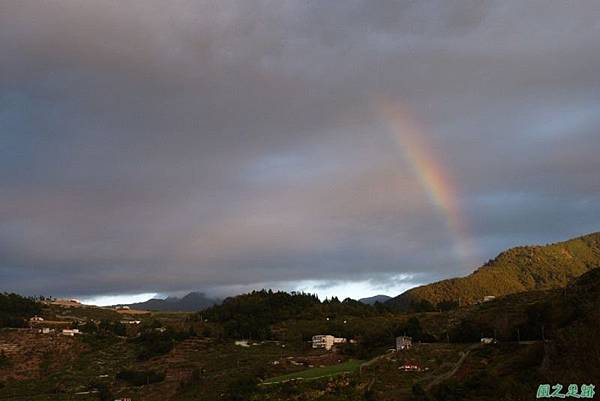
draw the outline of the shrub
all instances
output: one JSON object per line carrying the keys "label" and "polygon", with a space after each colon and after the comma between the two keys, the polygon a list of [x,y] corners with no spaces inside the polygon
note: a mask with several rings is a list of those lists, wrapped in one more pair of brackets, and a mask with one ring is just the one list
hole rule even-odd
{"label": "shrub", "polygon": [[126,381],[131,384],[136,386],[140,386],[155,383],[164,381],[165,377],[165,372],[145,371],[123,370],[116,375],[117,379]]}
{"label": "shrub", "polygon": [[7,357],[3,351],[0,351],[0,368],[10,366],[10,359]]}
{"label": "shrub", "polygon": [[16,294],[0,293],[0,327],[26,327],[26,319],[36,314],[39,314],[41,309],[40,304],[33,299],[20,296]]}
{"label": "shrub", "polygon": [[230,384],[227,395],[228,395],[228,400],[235,401],[247,401],[253,393],[257,392],[258,386],[258,379],[254,376],[244,376],[237,379]]}

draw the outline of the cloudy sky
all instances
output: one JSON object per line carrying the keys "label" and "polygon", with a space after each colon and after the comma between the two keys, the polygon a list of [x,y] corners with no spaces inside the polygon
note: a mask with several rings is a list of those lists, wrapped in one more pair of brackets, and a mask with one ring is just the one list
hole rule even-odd
{"label": "cloudy sky", "polygon": [[220,295],[264,287],[311,290],[320,294],[359,297],[381,293],[393,295],[415,284],[468,273],[503,249],[514,245],[553,242],[600,229],[600,1],[369,1],[365,0],[315,1],[67,1],[7,0],[0,2],[0,290],[31,294],[84,297],[175,294],[197,289]]}

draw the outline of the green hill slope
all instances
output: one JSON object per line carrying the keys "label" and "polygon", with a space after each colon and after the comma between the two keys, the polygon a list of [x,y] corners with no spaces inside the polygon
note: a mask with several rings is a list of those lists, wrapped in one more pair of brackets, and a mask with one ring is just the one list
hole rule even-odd
{"label": "green hill slope", "polygon": [[446,301],[460,301],[464,305],[475,303],[487,295],[498,296],[525,291],[557,288],[566,286],[570,280],[583,274],[593,268],[600,266],[600,232],[545,246],[529,246],[517,247],[504,252],[478,269],[469,276],[445,280],[412,289],[388,301],[389,304],[406,309],[425,300],[434,305]]}

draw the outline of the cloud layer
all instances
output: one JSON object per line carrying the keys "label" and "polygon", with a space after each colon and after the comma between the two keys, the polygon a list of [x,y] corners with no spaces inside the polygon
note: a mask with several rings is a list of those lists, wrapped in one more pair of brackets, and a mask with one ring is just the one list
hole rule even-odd
{"label": "cloud layer", "polygon": [[[518,244],[554,241],[600,229],[600,78],[600,3],[552,1],[329,1],[221,1],[132,2],[3,1],[0,9],[0,289],[25,293],[82,296],[155,292],[165,293],[201,289],[217,293],[266,285],[293,288],[310,281],[312,288],[362,281],[381,288],[400,277],[399,286],[467,273],[503,248]],[[377,105],[382,97],[407,110],[422,128],[419,133],[453,190],[469,238],[458,238],[411,164],[409,151],[397,143]],[[475,252],[468,261],[456,253],[457,240],[471,242]]]}

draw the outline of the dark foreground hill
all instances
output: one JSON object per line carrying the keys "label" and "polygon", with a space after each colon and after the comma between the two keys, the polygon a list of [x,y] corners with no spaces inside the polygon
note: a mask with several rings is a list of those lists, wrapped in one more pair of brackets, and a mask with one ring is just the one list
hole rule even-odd
{"label": "dark foreground hill", "polygon": [[198,311],[220,303],[220,300],[209,298],[205,294],[197,292],[192,292],[181,298],[175,297],[169,297],[165,299],[151,299],[144,302],[128,304],[118,306],[129,306],[130,308],[143,310],[158,311]]}
{"label": "dark foreground hill", "polygon": [[12,293],[0,293],[0,328],[7,327],[25,327],[27,319],[40,312],[40,304],[34,299],[25,297]]}
{"label": "dark foreground hill", "polygon": [[573,279],[600,265],[600,233],[596,233],[545,246],[524,246],[513,248],[502,253],[478,269],[469,276],[445,280],[412,289],[390,300],[388,304],[404,309],[424,303],[435,305],[446,302],[459,302],[463,305],[474,304],[489,295],[498,296],[532,290],[540,290],[564,287]]}

